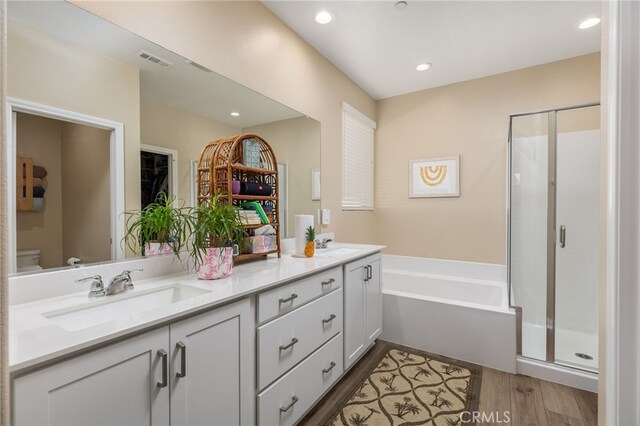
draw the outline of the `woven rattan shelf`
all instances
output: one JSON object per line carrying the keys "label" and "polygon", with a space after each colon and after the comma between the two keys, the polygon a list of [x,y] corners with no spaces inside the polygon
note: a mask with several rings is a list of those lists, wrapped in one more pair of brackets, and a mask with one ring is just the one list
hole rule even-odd
{"label": "woven rattan shelf", "polygon": [[[270,207],[272,214],[271,225],[278,229],[279,218],[278,199],[278,174],[276,158],[272,149],[268,143],[258,135],[252,134],[243,134],[216,140],[209,143],[202,151],[197,170],[198,203],[205,203],[217,193],[223,194],[219,198],[239,207],[243,202],[256,201],[264,207]],[[234,181],[250,183],[261,183],[269,185],[272,189],[271,196],[261,196],[241,194],[233,194],[232,187]],[[259,146],[259,159],[260,167],[251,166],[243,164],[243,141],[251,141]],[[234,258],[235,262],[264,258],[269,254],[277,253],[280,258],[280,233],[276,232],[277,250],[264,253],[243,253]],[[244,225],[248,237],[254,236],[255,229],[264,225]]]}

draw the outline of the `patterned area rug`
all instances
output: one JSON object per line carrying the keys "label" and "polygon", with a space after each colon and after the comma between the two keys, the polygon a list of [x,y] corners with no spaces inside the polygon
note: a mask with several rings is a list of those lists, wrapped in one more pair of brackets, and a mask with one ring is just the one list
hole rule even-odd
{"label": "patterned area rug", "polygon": [[418,425],[454,426],[462,424],[460,414],[466,411],[473,411],[477,409],[482,367],[383,342],[379,342],[388,345],[380,360],[331,418],[327,425],[337,426]]}

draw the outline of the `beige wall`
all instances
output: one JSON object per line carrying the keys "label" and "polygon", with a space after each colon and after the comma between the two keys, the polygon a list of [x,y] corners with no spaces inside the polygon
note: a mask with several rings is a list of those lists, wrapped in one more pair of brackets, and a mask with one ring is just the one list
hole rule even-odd
{"label": "beige wall", "polygon": [[304,117],[300,117],[247,128],[243,129],[243,133],[254,133],[264,138],[272,147],[275,153],[278,163],[288,164],[288,208],[287,237],[294,237],[295,214],[310,214],[316,216],[317,212],[320,207],[320,201],[311,201],[311,170],[320,168],[320,123],[315,120]]}
{"label": "beige wall", "polygon": [[332,208],[332,224],[322,229],[336,231],[341,241],[370,242],[373,231],[373,215],[369,212],[344,212],[340,211],[341,193],[341,175],[337,166],[341,163],[341,101],[347,102],[371,118],[375,118],[376,106],[372,98],[257,1],[233,2],[190,2],[184,1],[162,2],[96,2],[72,1],[87,10],[164,47],[199,63],[223,75],[320,121],[321,125],[322,151],[321,155],[323,188],[322,197],[323,207]]}
{"label": "beige wall", "polygon": [[159,103],[141,99],[141,140],[142,144],[158,146],[178,150],[178,198],[184,200],[189,203],[191,195],[191,188],[190,161],[199,159],[202,150],[210,141],[240,133],[241,129]]}
{"label": "beige wall", "polygon": [[51,37],[11,20],[8,27],[8,96],[123,123],[125,136],[125,173],[126,195],[125,204],[127,209],[138,208],[140,203],[139,165],[140,123],[139,111],[140,107],[139,71],[134,67],[74,46]]}
{"label": "beige wall", "polygon": [[[551,107],[598,101],[600,97],[600,72],[599,53],[571,59],[385,99],[378,103],[378,127],[376,137],[376,185],[375,242],[388,245],[387,253],[447,259],[504,264],[506,260],[506,161],[509,114]],[[408,199],[408,160],[460,155],[461,197]]]}
{"label": "beige wall", "polygon": [[34,164],[47,168],[48,174],[46,178],[47,188],[44,198],[44,209],[39,212],[32,212],[18,211],[16,217],[16,236],[17,250],[41,249],[40,265],[44,268],[62,267],[64,263],[62,252],[62,190],[61,167],[61,130],[62,122],[34,115],[18,113],[16,129],[16,156],[32,157]]}
{"label": "beige wall", "polygon": [[63,122],[61,136],[62,218],[63,239],[62,254],[64,262],[71,257],[76,257],[87,263],[111,260],[111,248],[110,169],[110,131],[68,122]]}

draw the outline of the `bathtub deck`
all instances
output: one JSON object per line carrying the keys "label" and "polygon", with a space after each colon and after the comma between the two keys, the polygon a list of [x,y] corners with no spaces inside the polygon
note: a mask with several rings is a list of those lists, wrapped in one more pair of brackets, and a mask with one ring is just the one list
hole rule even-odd
{"label": "bathtub deck", "polygon": [[[478,425],[538,425],[543,426],[572,425],[597,426],[597,394],[521,375],[512,374],[483,367],[480,401],[478,410],[488,415],[493,412],[510,412],[511,422],[504,422],[504,416],[501,422],[478,423]],[[299,424],[304,425],[320,425],[319,421],[334,410],[337,403],[353,385],[354,380],[364,372],[369,370],[385,348],[377,343],[352,369],[316,406]]]}

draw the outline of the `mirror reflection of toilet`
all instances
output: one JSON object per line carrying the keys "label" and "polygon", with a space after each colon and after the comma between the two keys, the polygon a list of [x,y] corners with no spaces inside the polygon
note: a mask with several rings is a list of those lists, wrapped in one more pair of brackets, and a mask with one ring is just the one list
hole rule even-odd
{"label": "mirror reflection of toilet", "polygon": [[23,250],[17,252],[17,272],[23,272],[40,270],[43,268],[39,265],[41,254],[41,249],[34,249],[32,250]]}

